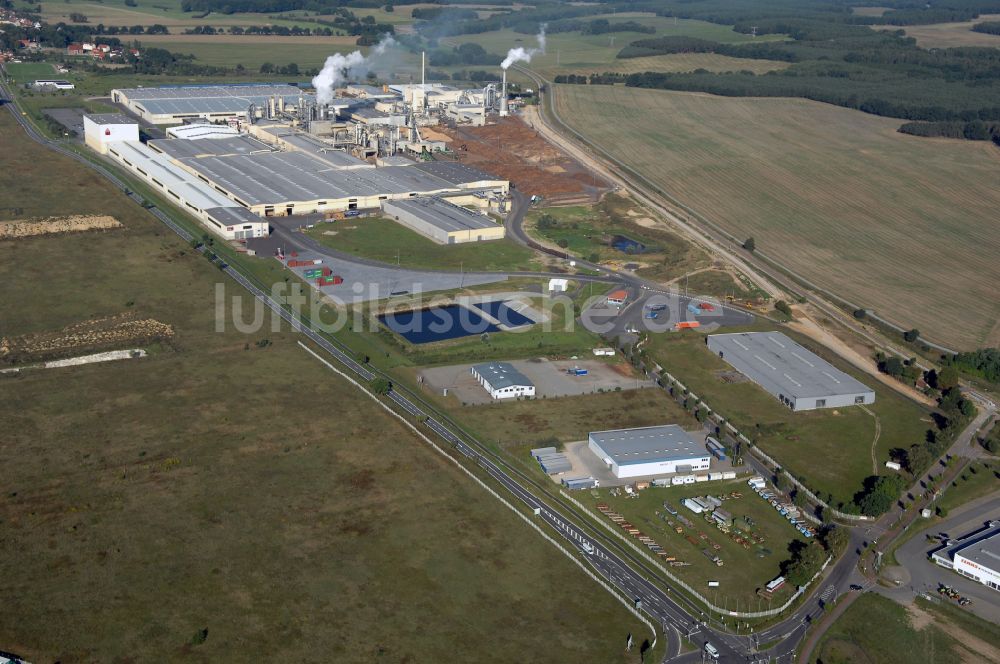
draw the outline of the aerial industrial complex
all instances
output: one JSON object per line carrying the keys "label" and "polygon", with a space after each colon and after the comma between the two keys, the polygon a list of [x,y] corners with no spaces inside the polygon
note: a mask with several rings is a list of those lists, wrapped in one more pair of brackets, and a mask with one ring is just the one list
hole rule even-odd
{"label": "aerial industrial complex", "polygon": [[874,403],[875,397],[874,391],[779,332],[757,332],[709,335],[706,340],[709,349],[744,375],[770,393],[794,411],[844,407]]}
{"label": "aerial industrial complex", "polygon": [[[503,239],[502,215],[508,210],[509,181],[452,160],[427,160],[443,143],[421,138],[420,129],[445,119],[470,121],[500,109],[495,85],[478,90],[461,90],[439,85],[364,86],[350,85],[325,102],[288,84],[257,84],[123,89],[114,90],[111,97],[139,119],[117,114],[85,116],[86,145],[117,161],[172,198],[210,230],[235,242],[269,235],[268,217],[297,215],[384,214],[441,245]],[[138,121],[170,125],[165,139],[140,141]]]}

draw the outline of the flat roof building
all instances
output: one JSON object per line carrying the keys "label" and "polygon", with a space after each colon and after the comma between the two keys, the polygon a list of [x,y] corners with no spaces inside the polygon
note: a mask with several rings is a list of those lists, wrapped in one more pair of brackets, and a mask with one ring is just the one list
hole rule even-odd
{"label": "flat roof building", "polygon": [[947,545],[931,553],[932,560],[936,563],[995,590],[1000,590],[1000,521],[991,521],[984,527],[955,542]]}
{"label": "flat roof building", "polygon": [[[168,155],[156,151],[136,139],[132,141],[120,141],[107,143],[107,155],[166,195],[170,201],[193,216],[214,233],[231,240],[265,237],[270,233],[268,221],[239,206],[204,182],[175,164]],[[185,143],[189,141],[171,141]]]}
{"label": "flat roof building", "polygon": [[710,466],[710,456],[705,446],[695,441],[690,434],[677,425],[662,425],[649,427],[603,431],[590,433],[588,443],[589,449],[604,462],[617,478],[626,478],[677,473],[679,466],[690,466],[690,471],[707,470]]}
{"label": "flat roof building", "polygon": [[780,332],[756,332],[710,335],[705,339],[709,349],[748,378],[769,392],[794,411],[844,407],[875,403],[875,394],[873,390],[803,347]]}
{"label": "flat roof building", "polygon": [[165,131],[166,138],[187,139],[212,139],[233,137],[239,135],[239,130],[232,126],[200,122],[196,122],[191,124],[180,125],[175,127],[168,127]]}
{"label": "flat roof building", "polygon": [[493,399],[503,399],[535,395],[535,386],[526,376],[509,363],[505,362],[491,362],[473,365],[470,370],[472,374],[480,383]]}
{"label": "flat roof building", "polygon": [[503,239],[505,232],[504,226],[485,215],[468,210],[437,197],[418,197],[401,200],[385,200],[381,206],[385,214],[407,227],[439,244],[455,244],[490,240]]}
{"label": "flat roof building", "polygon": [[169,86],[148,88],[114,89],[111,94],[114,102],[124,104],[129,110],[145,120],[154,124],[178,124],[191,119],[219,120],[233,118],[247,118],[249,106],[254,105],[260,112],[266,105],[270,97],[277,95],[284,105],[296,107],[300,98],[312,100],[312,95],[306,95],[297,87],[282,83],[268,84],[252,84],[218,85]]}

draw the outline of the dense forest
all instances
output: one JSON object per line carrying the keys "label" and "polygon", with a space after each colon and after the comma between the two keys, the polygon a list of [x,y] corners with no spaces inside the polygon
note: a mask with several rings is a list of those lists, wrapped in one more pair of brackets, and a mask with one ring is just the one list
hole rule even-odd
{"label": "dense forest", "polygon": [[1000,35],[1000,21],[985,21],[974,25],[971,29],[974,31],[987,34]]}

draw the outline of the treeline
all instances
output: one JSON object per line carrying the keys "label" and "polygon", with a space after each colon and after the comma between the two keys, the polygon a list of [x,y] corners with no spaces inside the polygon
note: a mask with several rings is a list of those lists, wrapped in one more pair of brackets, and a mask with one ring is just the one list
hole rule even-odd
{"label": "treeline", "polygon": [[939,137],[957,139],[989,141],[993,140],[1000,144],[1000,123],[985,123],[978,120],[968,122],[909,122],[900,126],[898,131],[905,134],[924,137]]}
{"label": "treeline", "polygon": [[643,24],[633,20],[613,22],[606,19],[595,19],[590,21],[571,19],[564,19],[547,24],[546,29],[547,33],[552,34],[567,32],[581,32],[581,34],[595,35],[625,32],[633,32],[645,34],[654,34],[657,30],[652,26]]}
{"label": "treeline", "polygon": [[277,25],[251,26],[231,26],[227,29],[222,27],[216,27],[209,25],[204,25],[186,29],[183,34],[204,35],[221,35],[228,34],[232,35],[289,36],[332,36],[340,33],[329,27],[312,28],[295,26],[291,27]]}
{"label": "treeline", "polygon": [[1000,21],[987,21],[985,22],[978,23],[970,28],[974,31],[987,34],[1000,35]]}
{"label": "treeline", "polygon": [[165,26],[160,24],[156,24],[145,26],[140,25],[128,26],[105,26],[101,24],[94,26],[92,34],[97,35],[156,35],[169,34],[169,29]]}
{"label": "treeline", "polygon": [[781,60],[791,63],[789,68],[757,76],[749,72],[639,73],[628,78],[627,86],[697,91],[730,96],[772,96],[801,97],[848,107],[879,115],[926,122],[1000,121],[1000,49],[972,47],[924,50],[901,31],[881,32],[832,17],[824,21],[810,18],[764,17],[748,20],[741,18],[735,29],[748,32],[756,25],[758,34],[789,34],[795,41],[730,44],[690,38],[668,37],[638,40],[624,48],[618,57],[630,57],[677,52],[712,52],[735,57]]}
{"label": "treeline", "polygon": [[954,367],[964,372],[981,377],[993,383],[1000,383],[1000,348],[987,348],[943,357],[942,362],[948,366]]}
{"label": "treeline", "polygon": [[465,43],[449,50],[443,49],[432,51],[429,57],[429,63],[433,66],[486,65],[497,66],[503,60],[503,56],[487,52],[481,45],[473,43]]}
{"label": "treeline", "polygon": [[626,78],[626,74],[615,72],[606,72],[600,74],[596,73],[585,75],[570,74],[566,75],[558,75],[554,77],[554,83],[561,83],[587,85],[612,85],[625,82]]}
{"label": "treeline", "polygon": [[884,80],[863,77],[863,72],[843,70],[812,73],[796,72],[790,75],[774,72],[759,76],[749,72],[711,74],[703,70],[685,74],[644,72],[627,76],[626,86],[704,92],[725,96],[744,97],[758,96],[775,97],[799,97],[855,109],[872,114],[909,120],[940,121],[1000,120],[1000,89],[988,96],[960,83],[943,81],[933,88],[925,81],[900,78]]}
{"label": "treeline", "polygon": [[415,20],[432,21],[440,20],[443,21],[456,21],[475,20],[479,17],[478,12],[472,9],[441,6],[443,7],[418,7],[413,9],[411,15]]}
{"label": "treeline", "polygon": [[637,40],[622,49],[616,57],[624,59],[657,55],[684,53],[715,53],[732,57],[762,59],[790,62],[799,61],[799,55],[794,51],[775,42],[765,42],[753,44],[727,44],[688,36],[665,36],[657,38]]}

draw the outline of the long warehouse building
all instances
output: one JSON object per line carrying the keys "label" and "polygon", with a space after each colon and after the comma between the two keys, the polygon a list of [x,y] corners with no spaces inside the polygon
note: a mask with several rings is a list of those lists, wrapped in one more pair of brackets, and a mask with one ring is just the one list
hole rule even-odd
{"label": "long warehouse building", "polygon": [[410,199],[383,202],[383,210],[388,216],[418,233],[440,244],[456,244],[489,240],[502,239],[505,234],[504,226],[496,222],[488,216],[471,211],[442,199],[434,197],[419,197]]}
{"label": "long warehouse building", "polygon": [[837,408],[875,403],[874,390],[835,367],[780,332],[711,334],[705,339],[709,349],[748,378],[770,393],[794,412],[824,408]]}
{"label": "long warehouse building", "polygon": [[312,100],[312,95],[305,94],[297,87],[283,83],[269,84],[249,84],[221,85],[169,86],[149,88],[114,89],[111,93],[112,101],[123,105],[139,117],[153,124],[179,124],[197,118],[214,121],[234,118],[247,119],[251,105],[257,109],[254,115],[259,117],[271,98],[276,96],[284,108],[296,108],[300,101]]}

